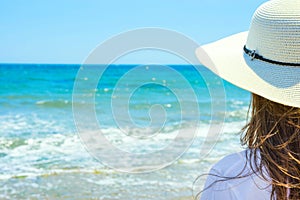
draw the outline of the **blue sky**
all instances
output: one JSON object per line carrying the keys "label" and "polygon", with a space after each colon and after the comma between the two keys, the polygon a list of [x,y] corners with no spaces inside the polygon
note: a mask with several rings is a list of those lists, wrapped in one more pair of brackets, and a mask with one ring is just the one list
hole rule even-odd
{"label": "blue sky", "polygon": [[[241,31],[247,30],[253,13],[258,6],[267,0],[253,0],[249,1],[233,0],[185,0],[117,0],[104,1],[98,0],[46,0],[42,1],[38,0],[9,0],[0,2],[0,63],[82,63],[91,51],[99,44],[115,35],[129,30],[146,27],[156,27],[173,30],[181,33],[189,37],[201,45]],[[123,60],[123,62],[132,63],[142,62],[144,54],[140,54]],[[169,63],[176,63],[177,59],[160,58]]]}

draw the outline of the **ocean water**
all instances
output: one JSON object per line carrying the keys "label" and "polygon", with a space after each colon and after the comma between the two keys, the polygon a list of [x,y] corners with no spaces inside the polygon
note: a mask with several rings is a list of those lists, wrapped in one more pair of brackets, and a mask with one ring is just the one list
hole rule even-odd
{"label": "ocean water", "polygon": [[[193,194],[198,193],[206,177],[201,175],[207,173],[212,164],[225,155],[241,150],[238,133],[245,124],[250,97],[249,93],[221,80],[202,66],[178,65],[161,66],[155,65],[99,65],[95,66],[30,64],[0,64],[0,199],[165,199],[193,199]],[[104,148],[95,138],[92,146],[84,138],[94,129],[92,117],[96,119],[101,133],[113,147],[134,156],[126,157]],[[193,142],[184,149],[180,143],[172,143],[178,134],[180,130],[182,144]],[[222,128],[219,135],[208,131],[212,124]],[[201,156],[204,143],[212,149]],[[161,151],[160,157],[151,156],[151,153]],[[94,115],[87,111],[90,107],[93,111]],[[170,146],[171,151],[162,151]],[[165,164],[167,157],[172,161]],[[140,154],[142,159],[134,160]],[[218,137],[210,138],[211,134]],[[197,134],[190,134],[193,130]]]}

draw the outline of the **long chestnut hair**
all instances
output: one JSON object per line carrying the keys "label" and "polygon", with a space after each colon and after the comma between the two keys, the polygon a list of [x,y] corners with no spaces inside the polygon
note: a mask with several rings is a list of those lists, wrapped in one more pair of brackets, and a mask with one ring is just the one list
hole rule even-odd
{"label": "long chestnut hair", "polygon": [[[292,199],[300,199],[300,108],[292,107],[277,103],[252,93],[252,100],[249,112],[250,116],[248,123],[243,129],[241,137],[241,142],[251,150],[248,160],[255,160],[251,167],[258,170],[262,177],[269,181],[272,186],[271,199],[283,200]],[[268,178],[263,172],[264,167],[268,173]]]}

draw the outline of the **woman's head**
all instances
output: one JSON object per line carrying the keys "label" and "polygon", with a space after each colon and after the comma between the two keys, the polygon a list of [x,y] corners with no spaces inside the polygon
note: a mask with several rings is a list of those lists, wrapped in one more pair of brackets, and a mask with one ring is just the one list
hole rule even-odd
{"label": "woman's head", "polygon": [[255,159],[259,153],[262,161],[256,161],[252,169],[258,169],[262,174],[262,166],[265,166],[269,173],[272,183],[273,188],[272,195],[276,194],[278,199],[285,199],[289,193],[297,196],[290,196],[289,199],[300,199],[300,108],[292,107],[274,102],[252,93],[251,116],[249,122],[244,129],[244,133],[241,139],[243,144],[253,150],[250,156],[254,156]]}
{"label": "woman's head", "polygon": [[[300,80],[300,0],[272,0],[264,3],[257,9],[253,16],[249,31],[236,34],[212,43],[202,46],[197,49],[196,54],[200,62],[219,76],[235,85],[253,93],[252,104],[252,111],[249,123],[245,126],[242,138],[242,143],[252,149],[250,156],[250,160],[255,159],[257,164],[252,169],[258,169],[262,175],[263,165],[267,169],[272,180],[272,197],[276,194],[277,199],[296,199],[300,199]],[[257,159],[261,157],[261,161]]]}

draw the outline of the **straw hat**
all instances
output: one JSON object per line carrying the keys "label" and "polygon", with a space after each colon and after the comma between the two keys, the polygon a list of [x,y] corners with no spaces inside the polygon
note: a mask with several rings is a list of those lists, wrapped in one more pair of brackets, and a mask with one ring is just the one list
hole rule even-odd
{"label": "straw hat", "polygon": [[244,89],[257,94],[271,100],[282,104],[296,107],[300,107],[300,0],[271,0],[261,5],[256,11],[253,17],[249,31],[239,33],[212,43],[199,47],[196,51],[196,55],[202,64],[224,79]]}

